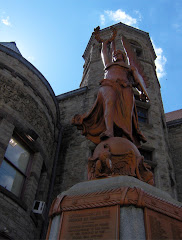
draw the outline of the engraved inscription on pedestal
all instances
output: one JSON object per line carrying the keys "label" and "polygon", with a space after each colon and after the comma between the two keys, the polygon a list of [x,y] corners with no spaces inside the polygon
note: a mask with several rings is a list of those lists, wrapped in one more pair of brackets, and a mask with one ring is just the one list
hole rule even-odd
{"label": "engraved inscription on pedestal", "polygon": [[163,240],[161,239],[169,240],[173,239],[178,240],[182,239],[182,222],[178,221],[178,220],[168,216],[161,213],[156,212],[152,210],[146,208],[145,211],[145,218],[146,234],[147,240],[153,240],[158,239]]}
{"label": "engraved inscription on pedestal", "polygon": [[106,207],[90,209],[85,209],[73,211],[68,211],[63,213],[63,219],[60,232],[60,240],[67,239],[71,240],[75,239],[80,240],[86,239],[84,240],[111,239],[119,239],[119,210],[118,206],[113,206],[109,207]]}

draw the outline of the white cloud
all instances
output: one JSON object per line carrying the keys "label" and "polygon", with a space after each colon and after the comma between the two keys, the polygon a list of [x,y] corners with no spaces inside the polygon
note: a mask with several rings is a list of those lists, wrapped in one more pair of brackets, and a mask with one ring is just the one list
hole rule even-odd
{"label": "white cloud", "polygon": [[142,20],[142,16],[140,12],[137,10],[134,11],[134,12],[138,17],[138,21],[141,21]]}
{"label": "white cloud", "polygon": [[100,15],[101,25],[104,25],[105,23],[105,18],[104,14],[102,14]]}
{"label": "white cloud", "polygon": [[27,60],[30,62],[34,62],[35,60],[36,59],[32,56],[28,56]]}
{"label": "white cloud", "polygon": [[135,11],[135,15],[136,14],[138,15],[138,19],[135,18],[129,15],[125,12],[120,9],[119,9],[115,11],[110,10],[106,10],[105,9],[104,14],[100,15],[101,25],[104,25],[106,21],[106,19],[110,20],[114,22],[120,22],[124,23],[128,25],[135,26],[136,28],[138,21],[141,21],[141,13],[140,15],[139,11]]}
{"label": "white cloud", "polygon": [[159,79],[160,79],[166,75],[165,69],[165,65],[167,61],[167,59],[164,55],[163,53],[163,49],[159,47],[156,47],[156,46],[153,41],[152,39],[152,41],[156,55],[157,55],[157,59],[155,61],[157,75]]}
{"label": "white cloud", "polygon": [[6,189],[11,190],[13,183],[14,180],[12,176],[4,175],[3,177],[2,175],[1,181],[3,185]]}
{"label": "white cloud", "polygon": [[177,32],[181,32],[182,26],[181,24],[177,23],[173,24],[172,26],[175,30]]}
{"label": "white cloud", "polygon": [[11,26],[11,24],[9,20],[9,16],[5,18],[4,18],[1,20],[3,24],[7,26]]}

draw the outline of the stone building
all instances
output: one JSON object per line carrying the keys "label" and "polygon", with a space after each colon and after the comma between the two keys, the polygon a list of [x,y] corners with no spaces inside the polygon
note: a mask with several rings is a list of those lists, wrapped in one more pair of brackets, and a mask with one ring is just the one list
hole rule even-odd
{"label": "stone building", "polygon": [[[52,200],[61,192],[80,182],[87,181],[87,166],[88,158],[93,152],[95,145],[84,137],[71,123],[72,117],[77,113],[82,114],[89,111],[96,98],[99,87],[99,82],[103,77],[104,72],[100,52],[101,46],[92,35],[83,55],[85,62],[80,88],[73,91],[56,96],[48,82],[40,72],[22,56],[15,43],[0,43],[0,160],[0,235],[1,239],[35,239],[44,238],[47,230],[48,218],[48,213]],[[151,167],[154,174],[156,187],[168,193],[176,200],[182,201],[182,190],[181,177],[182,165],[180,160],[182,145],[180,140],[182,135],[182,111],[168,113],[165,118],[160,90],[160,84],[157,78],[154,61],[156,56],[148,33],[121,23],[114,25],[117,30],[116,45],[118,49],[122,49],[121,36],[125,36],[134,50],[146,76],[146,85],[150,99],[149,103],[139,99],[136,91],[135,95],[140,127],[148,141],[141,146],[140,150],[146,161]],[[46,204],[45,211],[41,214],[37,214],[32,210],[36,200]],[[101,32],[106,39],[110,35],[110,28],[105,28]]]}
{"label": "stone building", "polygon": [[0,233],[4,238],[17,239],[37,239],[40,235],[42,220],[38,220],[32,213],[32,207],[35,199],[42,201],[47,203],[48,199],[52,192],[51,188],[53,179],[52,177],[56,162],[57,154],[59,150],[61,132],[60,121],[60,113],[58,103],[54,94],[48,82],[43,76],[35,67],[22,57],[15,44],[16,43],[1,43],[0,46],[0,103],[0,154],[1,158],[0,177],[0,198],[1,226]]}
{"label": "stone building", "polygon": [[169,143],[170,155],[171,155],[174,168],[176,183],[177,195],[178,201],[182,202],[182,163],[181,159],[182,153],[182,109],[180,110],[175,111],[167,113],[166,114],[166,120],[168,131],[168,137]]}

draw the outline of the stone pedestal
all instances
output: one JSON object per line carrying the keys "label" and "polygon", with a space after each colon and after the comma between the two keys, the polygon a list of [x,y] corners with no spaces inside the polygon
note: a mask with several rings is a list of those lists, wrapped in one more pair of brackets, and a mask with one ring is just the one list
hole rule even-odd
{"label": "stone pedestal", "polygon": [[173,199],[166,193],[135,178],[126,176],[119,176],[105,179],[83,182],[75,185],[67,191],[59,195],[54,201],[51,207],[49,216],[50,218],[49,228],[47,234],[47,239],[94,239],[120,239],[124,240],[135,239],[142,240],[147,239],[182,239],[182,209],[181,204]]}

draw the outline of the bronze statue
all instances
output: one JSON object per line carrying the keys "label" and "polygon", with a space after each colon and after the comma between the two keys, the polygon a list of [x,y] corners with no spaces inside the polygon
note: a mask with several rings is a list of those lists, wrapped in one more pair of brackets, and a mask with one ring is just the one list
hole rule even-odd
{"label": "bronze statue", "polygon": [[[136,146],[140,146],[140,141],[145,142],[147,141],[140,131],[138,125],[138,120],[135,102],[134,98],[133,87],[137,87],[137,88],[143,95],[147,100],[148,96],[142,86],[137,69],[133,66],[129,66],[127,62],[127,58],[125,52],[120,50],[115,50],[115,44],[114,39],[116,35],[116,29],[113,30],[113,36],[108,40],[102,40],[99,36],[99,28],[95,28],[95,36],[98,41],[102,43],[102,47],[101,54],[104,67],[105,71],[104,78],[100,82],[100,88],[98,92],[97,98],[91,110],[88,114],[80,115],[75,115],[73,120],[73,124],[77,126],[79,130],[82,129],[82,134],[95,143],[99,145],[100,141],[109,137],[123,137],[133,142]],[[110,50],[112,55],[112,59],[110,60],[107,50],[109,44],[110,46]]]}
{"label": "bronze statue", "polygon": [[[142,99],[147,100],[149,99],[144,83],[139,64],[134,65],[134,57],[131,58],[130,65],[128,63],[126,53],[120,50],[116,50],[115,45],[116,29],[112,28],[113,34],[109,40],[101,40],[99,33],[99,27],[95,29],[95,37],[98,42],[102,43],[101,55],[105,71],[104,74],[104,78],[100,82],[100,86],[95,103],[89,113],[82,115],[76,114],[72,120],[72,124],[76,125],[78,129],[82,130],[82,134],[86,136],[90,140],[97,145],[94,151],[93,156],[89,158],[88,165],[88,180],[106,177],[111,177],[119,175],[126,175],[135,177],[152,185],[154,185],[153,174],[150,170],[150,166],[144,162],[144,158],[136,148],[140,146],[140,142],[146,142],[145,138],[139,129],[138,123],[138,119],[133,89],[135,87],[140,91]],[[108,46],[111,53],[112,54],[108,54]],[[128,55],[132,56],[131,50]],[[125,44],[127,39],[123,39],[124,40]],[[113,57],[110,59],[110,55]]]}

